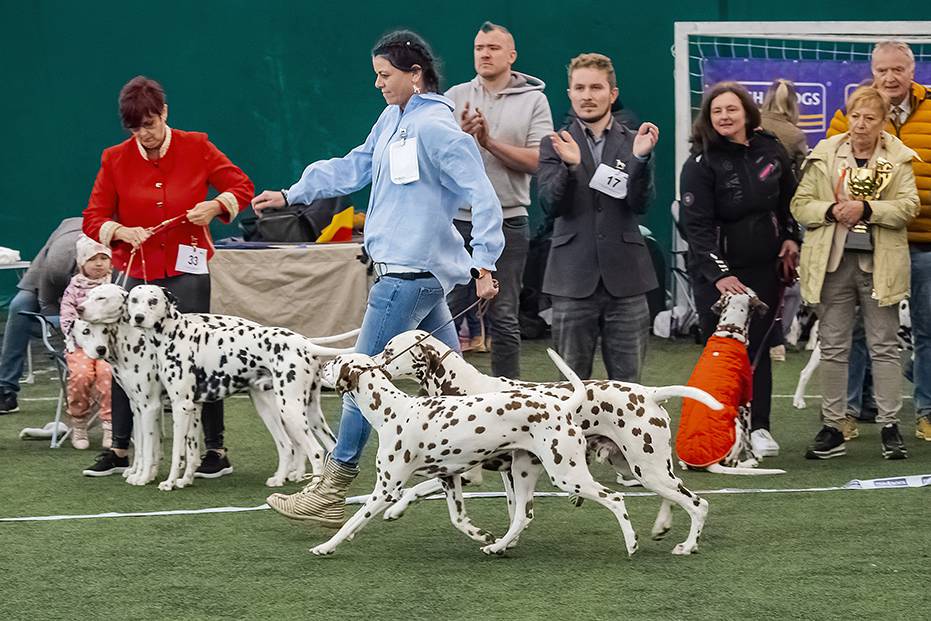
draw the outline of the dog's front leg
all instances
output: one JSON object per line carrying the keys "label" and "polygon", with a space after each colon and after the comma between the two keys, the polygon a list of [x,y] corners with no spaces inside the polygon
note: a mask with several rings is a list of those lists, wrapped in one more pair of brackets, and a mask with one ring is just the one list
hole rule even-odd
{"label": "dog's front leg", "polygon": [[507,549],[515,546],[521,533],[527,528],[533,519],[533,497],[536,483],[543,470],[539,465],[533,463],[529,453],[522,451],[515,451],[510,474],[515,511],[512,516],[509,528],[505,535],[490,545],[483,547],[481,551],[487,554],[501,554]]}
{"label": "dog's front leg", "polygon": [[496,541],[493,534],[477,527],[473,524],[465,511],[461,476],[457,475],[438,477],[445,493],[450,519],[455,528],[470,538],[481,543],[490,543]]}
{"label": "dog's front leg", "polygon": [[167,478],[159,484],[159,490],[168,491],[174,489],[181,475],[181,469],[182,455],[185,449],[185,443],[191,420],[198,410],[193,403],[180,401],[172,400],[173,427],[172,454],[170,470]]}
{"label": "dog's front leg", "polygon": [[349,519],[331,539],[310,549],[311,553],[318,556],[331,555],[339,544],[347,540],[351,540],[360,529],[389,505],[400,490],[410,473],[398,472],[392,473],[392,481],[385,480],[379,471],[374,489],[364,505]]}
{"label": "dog's front leg", "polygon": [[794,394],[792,404],[797,409],[806,409],[806,404],[804,394],[808,384],[813,374],[820,362],[820,345],[816,345],[806,365],[800,373],[799,381]]}
{"label": "dog's front leg", "polygon": [[183,476],[176,483],[176,488],[182,488],[191,485],[193,482],[195,473],[201,462],[201,435],[200,430],[201,422],[202,404],[194,404],[194,415],[191,416],[187,433],[184,439],[185,455],[185,468]]}

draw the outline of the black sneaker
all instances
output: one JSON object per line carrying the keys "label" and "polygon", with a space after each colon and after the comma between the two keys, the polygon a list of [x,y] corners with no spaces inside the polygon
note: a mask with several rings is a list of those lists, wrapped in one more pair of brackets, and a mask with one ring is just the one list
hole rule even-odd
{"label": "black sneaker", "polygon": [[215,479],[232,473],[233,469],[225,453],[214,450],[208,450],[202,458],[201,464],[195,472],[194,476],[198,478]]}
{"label": "black sneaker", "polygon": [[814,441],[808,448],[805,455],[805,459],[828,459],[846,454],[843,433],[839,430],[832,427],[824,426],[815,437]]}
{"label": "black sneaker", "polygon": [[113,450],[106,450],[99,454],[96,459],[94,465],[82,472],[84,476],[96,477],[100,477],[123,473],[129,466],[128,456],[118,457]]}
{"label": "black sneaker", "polygon": [[904,441],[900,433],[896,424],[891,424],[884,426],[881,430],[882,452],[883,458],[892,460],[906,459],[908,456]]}
{"label": "black sneaker", "polygon": [[15,392],[8,392],[0,393],[0,415],[11,414],[19,411],[17,397]]}

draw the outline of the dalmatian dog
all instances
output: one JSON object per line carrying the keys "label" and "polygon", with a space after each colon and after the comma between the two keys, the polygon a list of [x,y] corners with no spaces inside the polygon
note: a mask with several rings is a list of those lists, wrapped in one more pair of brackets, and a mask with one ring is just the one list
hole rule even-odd
{"label": "dalmatian dog", "polygon": [[700,403],[690,402],[683,404],[676,446],[680,461],[688,468],[705,470],[716,473],[746,475],[784,474],[784,470],[755,468],[759,461],[752,451],[750,440],[750,405],[753,378],[751,364],[747,353],[748,329],[752,313],[766,314],[768,307],[752,292],[739,294],[724,294],[712,308],[720,317],[715,331],[708,341],[688,383],[707,392],[724,405],[724,410],[713,410]]}
{"label": "dalmatian dog", "polygon": [[74,329],[76,343],[92,358],[105,358],[111,365],[114,378],[126,393],[136,423],[133,428],[133,443],[136,449],[131,467],[122,474],[131,485],[144,485],[154,479],[157,473],[160,438],[157,422],[161,409],[162,388],[157,375],[154,353],[143,331],[129,323],[125,310],[126,290],[115,284],[104,284],[90,290],[84,301],[77,308],[79,319],[83,321],[81,329]]}
{"label": "dalmatian dog", "polygon": [[[496,455],[517,450],[537,455],[555,486],[598,503],[611,510],[620,524],[628,554],[632,555],[637,549],[637,538],[628,517],[622,495],[600,486],[587,470],[584,439],[573,418],[585,398],[586,387],[555,353],[550,350],[549,355],[574,387],[570,393],[522,389],[469,396],[411,397],[394,386],[389,375],[370,357],[363,354],[340,355],[325,366],[324,373],[340,393],[351,395],[380,438],[376,462],[376,485],[370,497],[330,540],[313,548],[314,555],[331,555],[340,543],[350,538],[398,497],[406,481],[415,473],[438,476],[442,482],[453,523],[469,537],[487,544],[481,550],[488,554],[501,554],[525,526],[527,520],[522,512],[517,512],[506,534],[497,541],[487,532],[475,528],[468,519],[456,520],[462,501],[460,475]],[[515,480],[515,496],[524,499],[532,497],[535,477],[529,472]]]}
{"label": "dalmatian dog", "polygon": [[165,289],[150,285],[140,285],[131,290],[127,304],[127,313],[132,324],[144,330],[155,355],[159,377],[172,403],[174,430],[171,469],[167,479],[158,486],[163,490],[185,487],[191,483],[199,460],[199,435],[196,431],[202,402],[220,400],[239,391],[248,391],[260,410],[276,409],[292,442],[298,444],[309,458],[315,473],[322,473],[324,450],[331,451],[336,440],[323,417],[319,404],[320,376],[320,356],[335,356],[348,350],[325,347],[289,330],[262,326],[243,319],[209,314],[181,314]]}
{"label": "dalmatian dog", "polygon": [[[588,449],[597,459],[606,461],[614,467],[621,481],[640,483],[662,498],[662,505],[651,532],[654,539],[662,539],[672,527],[672,502],[681,506],[692,518],[688,539],[674,547],[673,554],[689,554],[695,551],[707,512],[707,502],[688,490],[674,472],[670,443],[671,429],[669,416],[661,404],[670,398],[679,397],[697,400],[712,409],[722,407],[717,401],[701,390],[685,386],[652,388],[632,383],[596,380],[586,382],[585,402],[574,418],[586,440]],[[394,378],[406,377],[415,379],[428,395],[468,395],[507,390],[546,390],[567,396],[573,388],[566,383],[540,384],[484,375],[439,340],[422,331],[414,330],[395,336],[375,359]],[[440,491],[438,480],[428,480],[405,490],[400,500],[385,511],[385,520],[398,519],[414,501]],[[520,505],[514,502],[514,478],[522,475],[526,468],[516,468],[506,456],[487,464],[488,469],[501,469],[511,517]],[[539,462],[530,455],[530,468],[539,469]],[[469,480],[480,479],[480,473],[472,472]]]}
{"label": "dalmatian dog", "polygon": [[[812,352],[808,361],[800,373],[798,382],[792,400],[793,407],[797,409],[806,409],[806,403],[804,397],[807,386],[820,363],[821,350],[817,337],[817,331],[818,323],[815,323],[809,343],[813,343]],[[909,359],[913,359],[914,351],[909,301],[906,299],[899,302],[898,312],[899,316],[899,328],[897,332],[899,347]]]}

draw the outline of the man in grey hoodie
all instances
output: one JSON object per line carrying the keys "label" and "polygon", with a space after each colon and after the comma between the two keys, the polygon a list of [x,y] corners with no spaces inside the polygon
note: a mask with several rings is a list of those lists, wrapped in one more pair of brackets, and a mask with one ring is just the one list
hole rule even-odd
{"label": "man in grey hoodie", "polygon": [[22,373],[31,335],[37,335],[38,324],[31,318],[20,315],[20,311],[39,312],[49,317],[53,323],[57,323],[61,297],[76,269],[76,241],[81,234],[82,217],[64,219],[44,244],[18,285],[18,292],[10,303],[0,356],[0,415],[13,413],[19,410],[18,403],[19,379]]}
{"label": "man in grey hoodie", "polygon": [[[492,340],[491,367],[493,376],[520,377],[520,329],[518,320],[519,300],[530,235],[527,209],[530,204],[530,181],[538,166],[540,142],[554,130],[549,104],[543,92],[545,84],[537,78],[511,70],[517,56],[513,35],[503,26],[485,22],[476,36],[474,46],[475,78],[469,82],[453,86],[445,95],[456,104],[456,114],[464,131],[474,136],[479,145],[487,174],[503,207],[505,248],[496,265],[494,276],[499,283],[499,293],[490,305],[490,332]],[[449,307],[456,316],[474,300],[474,287],[458,286],[449,296]],[[469,247],[471,239],[471,208],[465,204],[453,222]]]}

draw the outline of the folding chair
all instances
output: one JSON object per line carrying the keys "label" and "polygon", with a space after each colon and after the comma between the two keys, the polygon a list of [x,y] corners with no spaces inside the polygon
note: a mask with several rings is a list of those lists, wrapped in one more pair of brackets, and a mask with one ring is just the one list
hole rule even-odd
{"label": "folding chair", "polygon": [[[71,428],[67,429],[60,437],[58,432],[66,402],[68,369],[63,350],[56,349],[51,340],[55,336],[63,338],[61,332],[43,314],[27,311],[20,311],[20,315],[31,317],[39,322],[41,329],[41,336],[44,347],[55,365],[59,380],[60,386],[50,444],[50,448],[59,448],[71,433]],[[89,428],[98,417],[98,413],[95,412],[87,422]]]}

